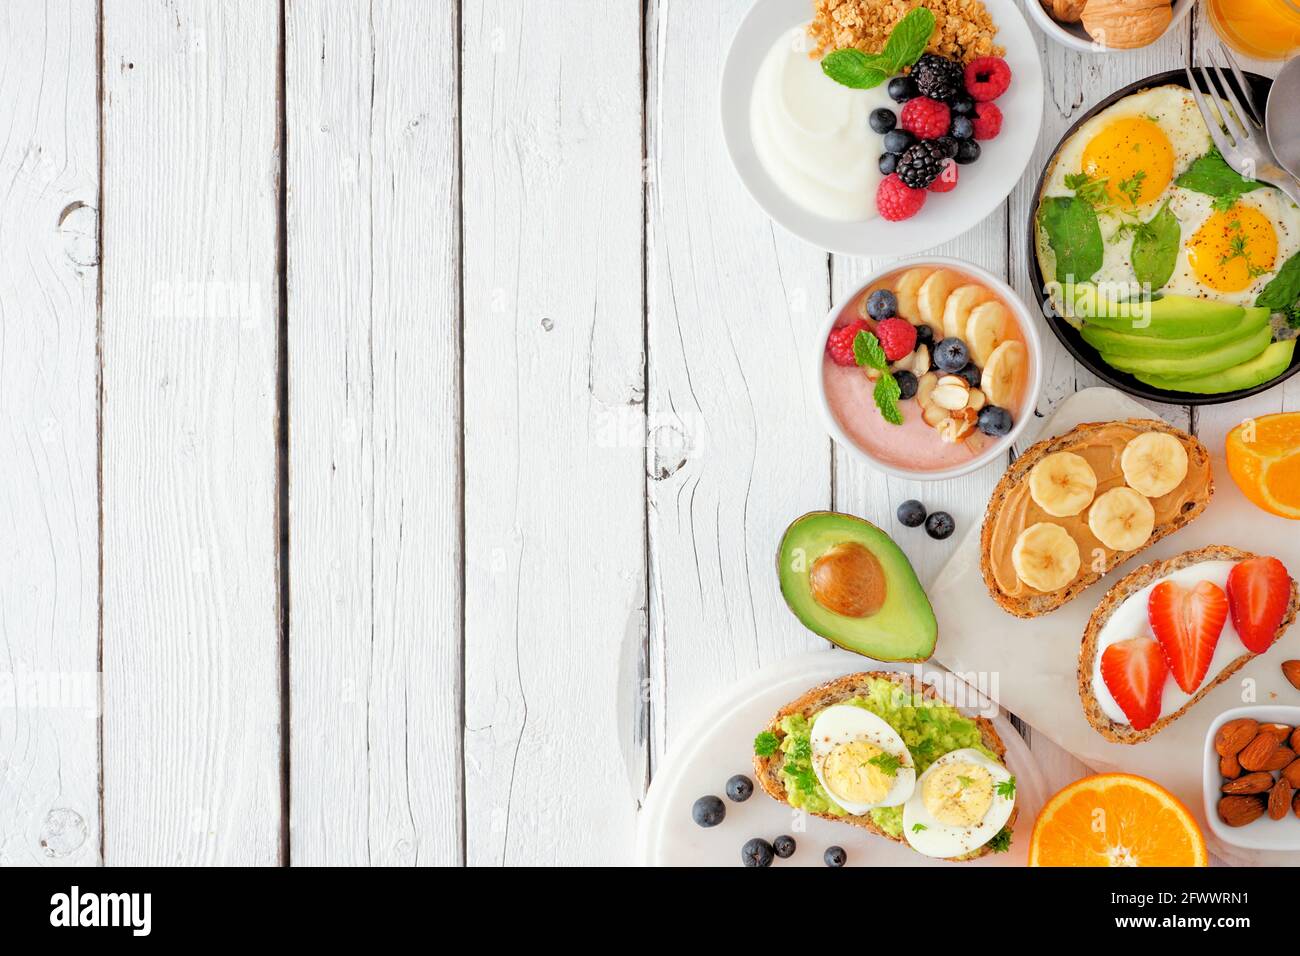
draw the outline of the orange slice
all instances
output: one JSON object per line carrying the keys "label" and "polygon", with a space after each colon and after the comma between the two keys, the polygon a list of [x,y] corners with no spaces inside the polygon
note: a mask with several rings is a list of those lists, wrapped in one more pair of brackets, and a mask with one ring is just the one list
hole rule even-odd
{"label": "orange slice", "polygon": [[1208,866],[1208,857],[1204,838],[1193,816],[1176,797],[1150,780],[1130,774],[1102,774],[1081,779],[1054,795],[1038,816],[1031,839],[1028,865],[1092,867],[1119,866]]}
{"label": "orange slice", "polygon": [[1269,415],[1244,421],[1228,434],[1226,442],[1226,459],[1230,475],[1248,499],[1263,510],[1285,518],[1300,520],[1300,411]]}

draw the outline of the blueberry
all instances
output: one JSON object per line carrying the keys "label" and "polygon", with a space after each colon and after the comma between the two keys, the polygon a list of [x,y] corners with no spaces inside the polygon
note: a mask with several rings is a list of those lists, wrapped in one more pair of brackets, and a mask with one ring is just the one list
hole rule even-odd
{"label": "blueberry", "polygon": [[971,139],[974,134],[974,130],[973,121],[967,116],[958,115],[952,119],[950,127],[950,134],[958,140],[964,140]]}
{"label": "blueberry", "polygon": [[898,506],[896,514],[900,523],[906,527],[918,527],[925,522],[927,515],[926,509],[920,501],[913,499],[909,499]]}
{"label": "blueberry", "polygon": [[943,540],[952,535],[955,529],[955,522],[950,513],[939,511],[930,514],[925,523],[926,532],[932,539]]}
{"label": "blueberry", "polygon": [[894,377],[900,388],[900,400],[907,400],[912,398],[916,395],[918,388],[918,381],[915,375],[911,371],[905,370],[901,370],[894,373]]}
{"label": "blueberry", "polygon": [[886,108],[879,108],[872,111],[869,117],[869,124],[872,130],[880,134],[886,134],[895,128],[897,120],[893,111]]}
{"label": "blueberry", "polygon": [[692,808],[692,818],[697,825],[707,828],[715,826],[722,822],[726,814],[726,806],[718,796],[708,795],[696,800]]}
{"label": "blueberry", "polygon": [[874,320],[881,321],[897,315],[897,301],[894,293],[886,289],[881,289],[872,293],[867,299],[867,313]]}
{"label": "blueberry", "polygon": [[725,788],[727,797],[734,802],[744,802],[753,794],[753,780],[742,774],[736,774],[728,780]]}
{"label": "blueberry", "polygon": [[919,91],[914,80],[907,76],[897,76],[889,81],[887,88],[887,93],[895,102],[902,103],[917,96]]}
{"label": "blueberry", "polygon": [[952,136],[945,135],[937,137],[935,141],[940,147],[947,158],[955,158],[958,147],[958,141]]}
{"label": "blueberry", "polygon": [[959,371],[956,374],[965,380],[971,388],[979,388],[982,376],[981,371],[973,362],[970,362]]}
{"label": "blueberry", "polygon": [[796,841],[792,836],[786,835],[776,837],[772,844],[773,851],[778,858],[786,859],[793,855],[796,849]]}
{"label": "blueberry", "polygon": [[761,838],[753,838],[745,843],[741,851],[741,857],[743,864],[747,867],[770,867],[773,861],[774,849],[772,844]]}
{"label": "blueberry", "polygon": [[839,846],[830,846],[824,853],[824,861],[827,867],[837,868],[845,866],[847,855],[844,849]]}
{"label": "blueberry", "polygon": [[958,150],[955,158],[958,163],[963,165],[973,163],[979,159],[981,152],[981,148],[975,140],[971,139],[958,139]]}
{"label": "blueberry", "polygon": [[987,405],[979,411],[978,420],[978,427],[985,434],[996,437],[1000,437],[1009,433],[1013,424],[1012,416],[1006,409],[992,405]]}
{"label": "blueberry", "polygon": [[916,142],[914,135],[906,130],[896,129],[886,134],[883,139],[884,148],[887,152],[899,154],[903,153]]}
{"label": "blueberry", "polygon": [[973,115],[975,108],[975,100],[968,94],[960,94],[951,101],[950,106],[951,113],[961,116],[968,116]]}
{"label": "blueberry", "polygon": [[970,360],[968,349],[965,343],[960,338],[948,337],[938,343],[933,350],[932,359],[935,366],[944,372],[956,373],[962,370]]}
{"label": "blueberry", "polygon": [[934,330],[928,325],[922,324],[917,327],[916,349],[923,345],[931,348],[934,343]]}
{"label": "blueberry", "polygon": [[895,171],[899,157],[897,154],[887,152],[880,155],[878,163],[881,174],[887,176],[891,174]]}

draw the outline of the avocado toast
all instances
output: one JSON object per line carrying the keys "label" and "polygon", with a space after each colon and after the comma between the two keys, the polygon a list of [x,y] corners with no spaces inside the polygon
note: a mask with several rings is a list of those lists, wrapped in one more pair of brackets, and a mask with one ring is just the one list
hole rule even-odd
{"label": "avocado toast", "polygon": [[[780,709],[756,739],[754,766],[758,785],[775,800],[825,819],[848,823],[897,842],[907,842],[902,825],[903,807],[882,807],[860,814],[848,813],[834,803],[810,770],[809,739],[812,722],[831,707],[848,704],[865,708],[890,724],[902,737],[920,773],[945,755],[966,748],[974,748],[1001,765],[1005,760],[1005,747],[990,720],[981,716],[967,717],[942,699],[934,688],[902,672],[874,671],[846,675],[813,688]],[[994,838],[969,852],[947,858],[965,861],[1008,849],[1017,811],[1012,808],[1008,819]]]}

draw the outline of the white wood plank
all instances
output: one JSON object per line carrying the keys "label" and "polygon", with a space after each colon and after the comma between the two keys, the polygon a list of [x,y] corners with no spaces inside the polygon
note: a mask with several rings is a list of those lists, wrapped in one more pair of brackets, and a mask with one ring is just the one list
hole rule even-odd
{"label": "white wood plank", "polygon": [[341,0],[289,6],[286,24],[290,470],[291,861],[296,865],[450,864],[461,860],[460,717],[459,375],[456,124],[455,8],[450,4],[378,4],[371,8]]}
{"label": "white wood plank", "polygon": [[802,627],[784,605],[777,586],[774,555],[783,530],[796,516],[830,505],[829,440],[817,416],[806,377],[806,344],[829,305],[827,255],[776,227],[744,191],[726,156],[717,115],[716,88],[724,56],[748,0],[703,4],[660,1],[649,4],[647,33],[650,244],[648,250],[651,604],[651,688],[656,716],[653,737],[656,758],[724,686],[766,663],[824,643]]}
{"label": "white wood plank", "polygon": [[625,862],[647,770],[641,677],[644,659],[645,579],[644,370],[642,304],[642,113],[640,5],[633,0],[574,0],[564,3],[467,0],[462,5],[466,608],[465,657],[467,859],[471,864]]}
{"label": "white wood plank", "polygon": [[0,179],[0,241],[7,253],[0,259],[0,457],[4,464],[4,494],[0,498],[0,793],[0,866],[94,864],[99,852],[97,677],[98,609],[97,367],[96,342],[98,135],[96,5],[82,0],[52,0],[46,3],[6,4],[0,12]]}
{"label": "white wood plank", "polygon": [[277,91],[278,11],[274,4],[214,4],[195,1],[159,5],[109,0],[103,3],[103,244],[103,603],[105,860],[113,864],[273,864],[277,861],[280,827],[276,436],[277,297]]}

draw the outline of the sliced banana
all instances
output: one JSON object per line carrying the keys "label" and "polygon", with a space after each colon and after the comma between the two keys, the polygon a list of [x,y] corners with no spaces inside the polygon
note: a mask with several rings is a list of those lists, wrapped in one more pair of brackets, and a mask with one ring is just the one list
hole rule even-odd
{"label": "sliced banana", "polygon": [[1139,548],[1150,538],[1155,526],[1155,511],[1149,500],[1129,487],[1119,486],[1097,497],[1089,510],[1088,519],[1089,528],[1102,544],[1115,551],[1130,551]]}
{"label": "sliced banana", "polygon": [[918,291],[918,307],[921,320],[933,329],[937,340],[944,334],[944,319],[947,301],[950,295],[962,282],[961,276],[952,270],[938,269],[927,278]]}
{"label": "sliced banana", "polygon": [[917,299],[920,288],[925,281],[935,270],[927,267],[909,269],[898,278],[894,290],[897,303],[898,315],[915,325],[922,324]]}
{"label": "sliced banana", "polygon": [[1013,335],[1015,328],[1015,320],[1009,309],[999,300],[994,299],[980,304],[971,310],[965,326],[964,338],[969,347],[972,360],[981,368],[986,366],[995,349]]}
{"label": "sliced banana", "polygon": [[993,298],[993,294],[982,285],[969,284],[955,288],[949,295],[945,303],[942,322],[943,337],[955,337],[965,339],[970,316],[975,308]]}
{"label": "sliced banana", "polygon": [[1010,409],[1016,404],[1028,364],[1028,351],[1022,342],[1013,339],[1002,342],[994,349],[983,368],[980,386],[986,395],[990,404]]}
{"label": "sliced banana", "polygon": [[1081,564],[1080,552],[1077,544],[1067,531],[1058,525],[1040,521],[1021,532],[1012,549],[1012,564],[1020,580],[1030,587],[1042,592],[1054,592],[1070,584],[1078,574]]}
{"label": "sliced banana", "polygon": [[1169,493],[1179,486],[1187,475],[1189,464],[1188,454],[1182,442],[1172,435],[1162,432],[1148,432],[1137,436],[1127,443],[1121,457],[1121,467],[1128,485],[1137,492],[1150,498],[1157,498]]}
{"label": "sliced banana", "polygon": [[1092,468],[1084,458],[1071,452],[1058,452],[1046,456],[1032,468],[1028,477],[1029,493],[1037,505],[1050,515],[1057,517],[1066,517],[1078,514],[1092,502],[1096,492],[1097,478]]}
{"label": "sliced banana", "polygon": [[918,376],[918,389],[915,397],[919,406],[923,409],[931,404],[932,394],[937,385],[938,377],[934,372],[928,372]]}

